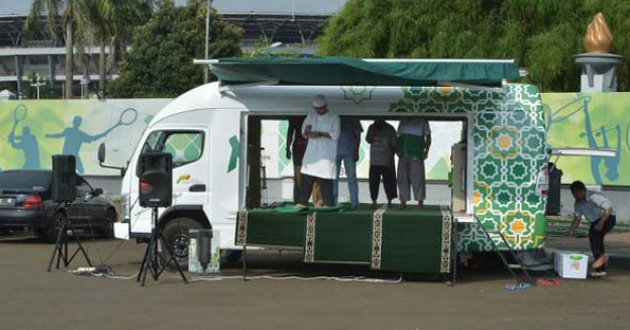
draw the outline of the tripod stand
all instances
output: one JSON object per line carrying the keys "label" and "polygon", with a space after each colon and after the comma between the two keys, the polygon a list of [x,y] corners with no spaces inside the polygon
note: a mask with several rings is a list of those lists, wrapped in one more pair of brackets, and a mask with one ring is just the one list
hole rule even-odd
{"label": "tripod stand", "polygon": [[[55,268],[59,269],[61,261],[63,260],[64,267],[67,267],[78,254],[80,251],[85,258],[89,266],[92,267],[92,264],[76,232],[76,228],[70,220],[69,217],[70,202],[63,202],[65,211],[64,213],[64,217],[59,223],[55,223],[54,226],[58,227],[57,237],[54,249],[48,264],[47,272],[51,272],[52,266],[56,256],[57,260]],[[75,252],[70,257],[68,251],[68,243],[69,239],[66,231],[70,230],[78,246]]]}
{"label": "tripod stand", "polygon": [[[152,228],[151,237],[143,258],[137,280],[143,287],[145,284],[147,273],[150,272],[154,280],[157,281],[159,277],[172,261],[184,282],[185,283],[189,283],[181,268],[178,261],[175,257],[170,246],[162,233],[161,227],[157,225],[158,221],[158,208],[154,207],[152,211]],[[159,251],[158,247],[165,247],[168,252],[170,258],[162,265],[160,265],[159,258]]]}

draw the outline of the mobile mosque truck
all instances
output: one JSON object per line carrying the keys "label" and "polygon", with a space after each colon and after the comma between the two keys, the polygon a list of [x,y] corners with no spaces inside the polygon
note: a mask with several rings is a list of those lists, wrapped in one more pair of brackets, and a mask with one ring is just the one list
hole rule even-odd
{"label": "mobile mosque truck", "polygon": [[[451,273],[455,251],[472,252],[490,250],[496,245],[506,249],[505,242],[516,251],[539,249],[545,244],[546,173],[548,156],[545,138],[545,127],[539,90],[534,86],[507,82],[519,78],[519,68],[513,60],[480,60],[305,58],[262,57],[197,60],[198,64],[208,65],[218,81],[198,87],[176,98],[153,118],[135,149],[122,182],[124,221],[115,224],[116,237],[123,239],[148,238],[152,228],[151,209],[138,206],[139,180],[136,173],[139,155],[148,149],[173,154],[173,202],[171,207],[159,209],[159,224],[177,259],[187,261],[190,229],[210,228],[218,234],[221,250],[248,247],[296,248],[304,251],[304,262],[329,262],[363,264],[375,269],[415,273]],[[416,116],[432,120],[461,122],[462,132],[452,149],[453,178],[450,205],[426,206],[422,211],[379,208],[292,211],[280,202],[264,207],[261,202],[261,123],[270,120],[286,120],[294,116],[305,116],[312,108],[312,98],[318,94],[326,95],[330,111],[341,116],[354,116],[364,120],[380,118],[395,122],[405,117]],[[479,225],[502,235],[489,240]]]}

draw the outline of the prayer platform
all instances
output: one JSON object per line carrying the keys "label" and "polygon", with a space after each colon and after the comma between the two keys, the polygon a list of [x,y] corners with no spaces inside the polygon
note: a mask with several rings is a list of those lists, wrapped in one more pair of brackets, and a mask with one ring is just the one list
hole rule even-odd
{"label": "prayer platform", "polygon": [[330,208],[310,208],[306,210],[298,210],[291,204],[285,204],[275,207],[240,211],[237,218],[236,245],[249,246],[303,249],[305,262],[364,264],[375,270],[397,271],[407,273],[427,273],[432,274],[447,273],[451,272],[452,235],[452,217],[449,208],[436,206],[426,206],[421,210],[416,210],[415,206],[409,206],[404,210],[399,210],[396,205],[390,209],[383,207],[372,210],[367,204],[353,210],[346,205]]}

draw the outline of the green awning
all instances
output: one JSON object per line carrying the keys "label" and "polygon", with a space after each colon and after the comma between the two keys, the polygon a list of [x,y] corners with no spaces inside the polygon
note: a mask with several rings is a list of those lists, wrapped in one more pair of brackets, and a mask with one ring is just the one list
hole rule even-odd
{"label": "green awning", "polygon": [[335,57],[296,58],[288,57],[259,57],[257,58],[226,58],[212,61],[211,66],[214,73],[223,85],[264,82],[270,82],[280,85],[323,85],[336,86],[340,85],[377,86],[436,86],[445,82],[495,87],[501,86],[503,79],[511,80],[519,78],[519,68],[513,60],[410,60],[395,59],[391,60],[365,60],[353,58]]}

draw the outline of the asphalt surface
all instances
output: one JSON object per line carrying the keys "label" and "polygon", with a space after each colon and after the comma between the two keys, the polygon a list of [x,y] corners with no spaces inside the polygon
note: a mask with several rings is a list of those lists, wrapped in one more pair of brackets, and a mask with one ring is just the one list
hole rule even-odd
{"label": "asphalt surface", "polygon": [[[197,281],[186,285],[173,273],[165,273],[157,283],[149,279],[143,289],[133,280],[97,278],[72,275],[62,269],[47,273],[45,269],[53,247],[26,235],[0,238],[0,329],[303,329],[623,329],[630,330],[630,234],[610,235],[608,247],[613,256],[608,277],[604,279],[562,280],[558,287],[539,286],[523,291],[506,291],[504,285],[512,283],[508,274],[500,269],[462,270],[463,275],[455,286],[448,286],[441,279],[432,277],[414,277],[398,283],[343,282],[334,280],[287,280],[230,278],[218,281]],[[250,276],[262,275],[279,276],[294,275],[305,277],[320,275],[353,276],[370,275],[377,278],[398,279],[397,274],[371,274],[364,266],[322,265],[301,264],[299,252],[249,252],[248,263]],[[133,242],[99,241],[86,243],[91,258],[98,263],[105,261],[119,274],[130,276],[137,272],[145,246]],[[563,249],[588,250],[587,239],[549,239],[548,246]],[[221,271],[225,277],[241,275],[240,265],[227,266]],[[70,268],[85,266],[85,261],[75,260]],[[548,272],[538,276],[548,278],[554,276]]]}

